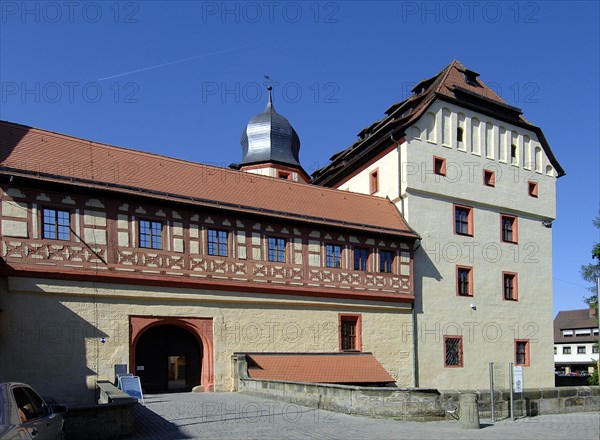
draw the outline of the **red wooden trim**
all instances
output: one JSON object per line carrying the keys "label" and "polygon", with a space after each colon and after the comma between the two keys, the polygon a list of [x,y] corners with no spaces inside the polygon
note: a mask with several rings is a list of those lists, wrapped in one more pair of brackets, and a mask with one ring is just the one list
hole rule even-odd
{"label": "red wooden trim", "polygon": [[[530,340],[528,339],[515,339],[514,344],[514,349],[515,365],[528,366],[530,366]],[[523,364],[518,364],[517,361],[517,352],[516,350],[517,346],[517,342],[525,342],[525,349],[526,347],[525,354],[525,358],[526,362]]]}
{"label": "red wooden trim", "polygon": [[[455,274],[456,278],[456,295],[463,297],[474,297],[474,288],[473,281],[474,277],[473,272],[473,266],[461,266],[457,265]],[[458,271],[461,269],[468,270],[469,291],[468,295],[464,295],[459,293],[459,282]]]}
{"label": "red wooden trim", "polygon": [[[518,294],[518,274],[513,272],[507,272],[503,271],[502,274],[502,299],[505,301],[518,301],[519,297]],[[505,296],[505,276],[508,275],[514,276],[513,281],[513,298],[508,300]]]}
{"label": "red wooden trim", "polygon": [[[519,243],[518,242],[518,217],[516,216],[501,213],[500,216],[500,238],[501,242],[515,244]],[[513,241],[508,241],[503,239],[503,218],[506,218],[504,217],[513,219]]]}
{"label": "red wooden trim", "polygon": [[345,289],[327,289],[307,287],[300,288],[295,286],[280,285],[273,285],[268,283],[234,282],[215,280],[210,281],[186,279],[167,279],[163,277],[146,274],[122,274],[113,272],[105,273],[76,270],[56,269],[48,267],[43,270],[27,268],[17,269],[10,266],[5,266],[0,269],[0,276],[30,277],[79,281],[93,281],[107,283],[116,283],[162,287],[174,287],[257,293],[291,296],[301,296],[326,298],[358,299],[363,300],[402,303],[414,303],[414,296],[402,294],[393,294],[385,292],[373,293],[365,293],[349,291]]}
{"label": "red wooden trim", "polygon": [[[463,368],[463,335],[444,335],[443,346],[443,360],[444,368]],[[459,352],[459,365],[446,365],[446,339],[460,339]]]}
{"label": "red wooden trim", "polygon": [[[338,313],[338,325],[339,347],[339,352],[362,351],[362,315],[358,314]],[[345,320],[354,320],[356,323],[356,342],[355,340],[356,350],[346,350],[342,349],[342,321]]]}

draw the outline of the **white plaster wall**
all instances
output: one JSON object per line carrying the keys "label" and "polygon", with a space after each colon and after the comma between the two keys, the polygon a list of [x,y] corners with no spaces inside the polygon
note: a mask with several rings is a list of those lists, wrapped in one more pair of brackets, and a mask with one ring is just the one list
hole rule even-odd
{"label": "white plaster wall", "polygon": [[[542,221],[555,219],[555,170],[547,174],[548,158],[542,152],[542,163],[536,168],[532,161],[539,142],[534,132],[437,100],[426,112],[432,116],[430,125],[426,123],[427,115],[407,129],[405,143],[338,187],[368,194],[370,172],[378,166],[387,170],[380,174],[380,196],[390,196],[411,226],[424,238],[415,256],[415,291],[419,339],[418,352],[419,386],[438,388],[485,388],[489,386],[488,365],[490,361],[506,365],[515,360],[514,339],[529,339],[531,366],[523,368],[526,387],[553,386],[552,230],[542,226]],[[463,335],[464,368],[444,368],[443,335]],[[467,237],[454,234],[453,203],[474,207],[474,237]],[[472,266],[474,271],[474,297],[457,297],[456,292],[456,265]],[[500,213],[518,216],[518,246],[501,242]],[[502,271],[518,273],[519,301],[502,301]],[[433,173],[433,155],[447,160],[447,177],[441,177]],[[496,185],[492,188],[483,184],[483,168],[496,171]],[[518,145],[518,165],[507,163],[512,141]],[[539,198],[528,196],[528,180],[538,181]],[[479,147],[472,144],[473,119],[479,120]],[[456,128],[459,121],[464,130],[463,141],[459,146],[456,137]],[[413,333],[409,329],[402,334],[402,339],[409,339]],[[501,126],[506,132],[503,142],[500,135]],[[398,153],[402,162],[399,170]]]}
{"label": "white plaster wall", "polygon": [[[69,403],[92,403],[95,380],[114,378],[114,364],[129,364],[129,315],[212,318],[214,337],[214,375],[216,391],[230,391],[233,385],[231,356],[234,352],[255,351],[286,352],[339,352],[338,313],[360,313],[362,317],[362,333],[363,351],[370,351],[402,387],[413,386],[412,340],[403,341],[395,336],[411,325],[410,306],[390,303],[296,297],[238,292],[227,293],[205,290],[141,287],[112,284],[74,282],[24,278],[10,278],[8,288],[1,298],[3,337],[0,341],[0,378],[30,383],[43,393]],[[105,343],[100,342],[101,337],[107,338]]]}
{"label": "white plaster wall", "polygon": [[370,189],[369,185],[371,172],[378,169],[379,183],[379,191],[372,195],[384,197],[388,196],[392,201],[398,197],[399,186],[398,184],[399,180],[398,171],[399,164],[398,159],[398,150],[395,149],[373,163],[339,186],[339,189],[354,192],[370,194]]}

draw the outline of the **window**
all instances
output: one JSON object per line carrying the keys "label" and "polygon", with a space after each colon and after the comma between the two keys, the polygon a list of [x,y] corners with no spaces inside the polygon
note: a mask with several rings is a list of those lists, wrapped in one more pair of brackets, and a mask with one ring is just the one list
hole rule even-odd
{"label": "window", "polygon": [[158,249],[162,249],[162,223],[154,221],[146,220],[139,220],[139,243],[140,247],[145,248]]}
{"label": "window", "polygon": [[364,248],[354,248],[354,270],[359,270],[366,271],[367,269],[368,253],[368,249]]}
{"label": "window", "polygon": [[463,141],[464,129],[461,127],[457,127],[456,136],[457,142],[462,143]]}
{"label": "window", "polygon": [[473,235],[473,209],[470,207],[454,205],[455,233],[461,235]]}
{"label": "window", "polygon": [[573,330],[563,330],[563,337],[572,337],[573,335]]}
{"label": "window", "polygon": [[43,209],[43,238],[59,240],[70,240],[70,213],[69,211],[53,209]]}
{"label": "window", "polygon": [[484,183],[486,186],[495,187],[495,172],[490,170],[483,170],[483,177]]}
{"label": "window", "polygon": [[598,347],[595,343],[592,347],[592,353],[595,354],[599,352]]}
{"label": "window", "polygon": [[227,257],[227,231],[223,230],[208,229],[208,254],[211,255],[222,256]]}
{"label": "window", "polygon": [[515,365],[529,366],[530,362],[529,357],[529,340],[515,340]]}
{"label": "window", "polygon": [[510,154],[511,162],[512,164],[516,164],[518,163],[517,154],[518,150],[516,144],[511,144]]}
{"label": "window", "polygon": [[586,354],[586,347],[584,346],[577,346],[577,354]]}
{"label": "window", "polygon": [[554,347],[554,355],[558,354],[557,353],[557,347]]}
{"label": "window", "polygon": [[393,253],[390,251],[383,251],[383,250],[379,252],[380,260],[380,272],[387,273],[392,273],[393,263]]}
{"label": "window", "polygon": [[567,346],[563,347],[563,351],[562,349],[563,354],[571,354],[571,348],[570,346]]}
{"label": "window", "polygon": [[538,182],[528,181],[528,192],[529,196],[537,198],[538,196]]}
{"label": "window", "polygon": [[470,267],[457,266],[457,294],[461,296],[473,296],[473,269]]}
{"label": "window", "polygon": [[26,387],[14,387],[12,391],[21,421],[24,422],[49,415],[50,413],[50,409],[44,402],[39,395],[30,388]]}
{"label": "window", "polygon": [[328,267],[341,268],[341,247],[337,245],[326,244],[326,266]]}
{"label": "window", "polygon": [[369,182],[370,184],[370,194],[374,194],[378,192],[380,190],[379,189],[378,168],[370,173],[370,178]]}
{"label": "window", "polygon": [[285,243],[286,243],[284,238],[270,237],[268,239],[268,260],[272,262],[285,262]]}
{"label": "window", "polygon": [[463,355],[462,336],[444,336],[444,367],[463,367]]}
{"label": "window", "polygon": [[434,173],[438,175],[445,176],[446,176],[446,159],[440,157],[434,156]]}
{"label": "window", "polygon": [[518,239],[517,234],[517,218],[513,216],[505,215],[501,215],[501,238],[503,242],[513,243],[517,243]]}
{"label": "window", "polygon": [[361,315],[345,315],[339,314],[339,321],[340,345],[340,351],[349,351],[354,350],[359,351],[362,349],[361,344]]}
{"label": "window", "polygon": [[503,272],[503,296],[505,300],[510,300],[515,301],[518,299],[517,276],[517,274],[513,273],[507,273]]}
{"label": "window", "polygon": [[291,173],[283,171],[279,171],[278,169],[277,173],[277,177],[281,179],[288,180],[292,179],[291,178]]}

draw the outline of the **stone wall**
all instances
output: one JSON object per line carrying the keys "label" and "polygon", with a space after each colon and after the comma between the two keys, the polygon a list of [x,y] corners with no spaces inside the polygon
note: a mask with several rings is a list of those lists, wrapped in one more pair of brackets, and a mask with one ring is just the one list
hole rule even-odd
{"label": "stone wall", "polygon": [[[580,386],[578,387],[569,387],[525,389],[523,393],[514,393],[514,409],[516,417],[578,412],[600,411],[600,386]],[[447,411],[459,413],[459,395],[467,391],[449,390],[442,390],[440,397],[441,406]],[[509,407],[510,391],[503,391],[494,393],[496,419],[510,417]],[[481,418],[491,418],[491,400],[489,390],[474,390],[469,392],[477,393],[479,413]]]}
{"label": "stone wall", "polygon": [[379,418],[391,418],[404,421],[429,421],[442,420],[444,416],[444,411],[440,403],[440,394],[435,390],[387,387],[369,387],[293,382],[269,380],[248,379],[240,379],[238,385],[240,392],[244,393],[321,409],[349,414],[361,415]]}

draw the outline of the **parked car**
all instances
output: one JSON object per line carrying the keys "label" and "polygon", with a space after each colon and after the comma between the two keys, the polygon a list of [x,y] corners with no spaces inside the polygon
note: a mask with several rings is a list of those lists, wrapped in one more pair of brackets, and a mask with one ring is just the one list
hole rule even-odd
{"label": "parked car", "polygon": [[68,411],[67,405],[49,404],[32,388],[26,384],[6,382],[0,384],[0,440],[63,440],[65,433],[65,422],[62,414]]}

